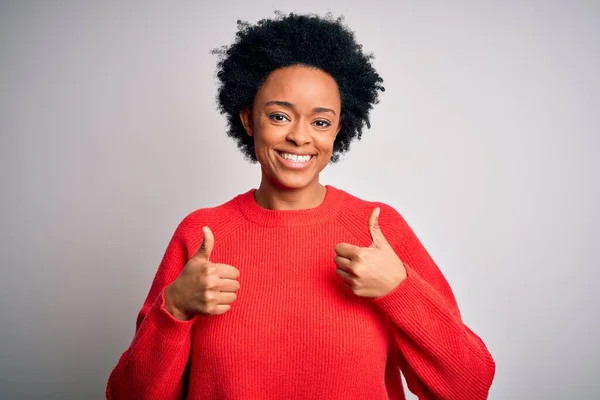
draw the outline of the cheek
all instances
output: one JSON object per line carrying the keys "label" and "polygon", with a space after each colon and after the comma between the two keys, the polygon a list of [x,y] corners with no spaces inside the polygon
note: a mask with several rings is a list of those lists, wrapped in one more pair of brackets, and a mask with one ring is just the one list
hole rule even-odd
{"label": "cheek", "polygon": [[320,137],[316,140],[318,148],[323,152],[328,154],[332,153],[334,145],[334,142],[336,137],[335,132],[330,132]]}
{"label": "cheek", "polygon": [[268,147],[269,135],[268,130],[265,130],[265,127],[260,125],[255,125],[254,135],[253,140],[254,138],[254,144],[257,151],[261,151]]}
{"label": "cheek", "polygon": [[257,146],[260,142],[261,147],[271,147],[285,139],[286,133],[285,128],[274,126],[268,123],[261,122],[256,126],[255,137],[255,143]]}
{"label": "cheek", "polygon": [[280,127],[275,127],[269,124],[256,125],[254,136],[254,152],[259,162],[263,165],[270,165],[272,161],[268,161],[275,155],[271,153],[273,147],[285,140],[285,134]]}

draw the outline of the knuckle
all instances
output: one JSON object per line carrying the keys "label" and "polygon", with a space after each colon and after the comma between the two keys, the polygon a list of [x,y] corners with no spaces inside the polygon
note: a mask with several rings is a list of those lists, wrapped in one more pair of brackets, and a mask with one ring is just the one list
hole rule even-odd
{"label": "knuckle", "polygon": [[217,287],[219,279],[214,275],[210,274],[205,276],[203,281],[203,285],[206,289],[211,290],[215,289]]}
{"label": "knuckle", "polygon": [[206,313],[211,315],[216,313],[217,309],[216,305],[211,304],[206,306],[205,307],[205,313]]}
{"label": "knuckle", "polygon": [[216,299],[216,297],[213,291],[204,291],[202,297],[203,302],[207,304],[213,304]]}

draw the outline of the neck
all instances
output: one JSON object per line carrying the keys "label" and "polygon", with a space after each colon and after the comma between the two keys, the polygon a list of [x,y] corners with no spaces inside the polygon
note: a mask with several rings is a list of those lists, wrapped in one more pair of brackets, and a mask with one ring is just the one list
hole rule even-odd
{"label": "neck", "polygon": [[309,209],[318,207],[324,200],[328,189],[317,181],[304,188],[296,189],[285,188],[274,184],[263,177],[260,185],[255,194],[255,198],[257,202],[261,207],[272,210],[294,210]]}

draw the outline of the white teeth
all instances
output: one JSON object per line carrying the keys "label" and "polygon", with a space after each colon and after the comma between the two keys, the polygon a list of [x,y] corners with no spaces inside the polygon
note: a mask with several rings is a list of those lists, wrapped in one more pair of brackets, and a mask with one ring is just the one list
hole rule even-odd
{"label": "white teeth", "polygon": [[280,153],[281,156],[285,159],[291,161],[295,163],[301,163],[308,162],[312,157],[311,155],[307,155],[301,156],[296,155],[287,153]]}

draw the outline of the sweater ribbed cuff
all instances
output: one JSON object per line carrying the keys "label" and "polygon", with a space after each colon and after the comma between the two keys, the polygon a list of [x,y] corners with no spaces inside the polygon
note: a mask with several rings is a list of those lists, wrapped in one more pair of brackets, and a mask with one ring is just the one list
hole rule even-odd
{"label": "sweater ribbed cuff", "polygon": [[196,317],[193,318],[187,321],[181,321],[172,316],[165,308],[165,287],[159,294],[146,318],[150,318],[154,323],[163,338],[171,342],[183,342],[188,340]]}

